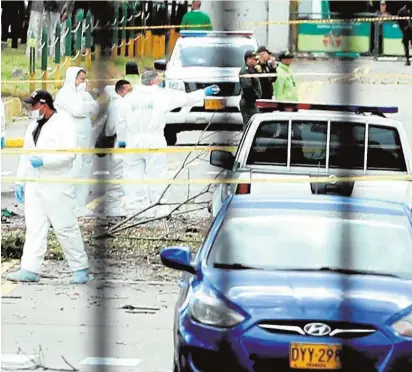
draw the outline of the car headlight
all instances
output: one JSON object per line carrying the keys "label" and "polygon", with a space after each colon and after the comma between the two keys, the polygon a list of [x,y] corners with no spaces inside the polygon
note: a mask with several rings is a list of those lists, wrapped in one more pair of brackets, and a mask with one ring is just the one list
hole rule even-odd
{"label": "car headlight", "polygon": [[412,312],[411,312],[399,320],[392,324],[392,328],[394,329],[396,333],[404,337],[412,337]]}
{"label": "car headlight", "polygon": [[190,306],[190,312],[192,317],[197,321],[203,324],[223,328],[227,328],[235,326],[245,320],[245,316],[236,311],[228,306],[223,300],[219,299],[213,291],[201,289],[194,293]]}
{"label": "car headlight", "polygon": [[185,85],[183,81],[181,80],[165,80],[165,86],[166,88],[178,90],[185,91]]}

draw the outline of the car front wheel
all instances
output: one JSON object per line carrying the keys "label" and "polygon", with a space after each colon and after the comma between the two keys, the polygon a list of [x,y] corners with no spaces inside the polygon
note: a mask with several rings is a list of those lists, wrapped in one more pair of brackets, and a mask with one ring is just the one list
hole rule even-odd
{"label": "car front wheel", "polygon": [[165,128],[164,133],[167,145],[170,146],[174,146],[177,142],[177,132],[174,130],[169,128]]}

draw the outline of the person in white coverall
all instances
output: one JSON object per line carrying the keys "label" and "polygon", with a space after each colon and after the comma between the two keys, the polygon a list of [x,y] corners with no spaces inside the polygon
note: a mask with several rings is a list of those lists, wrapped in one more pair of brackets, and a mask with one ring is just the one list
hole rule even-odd
{"label": "person in white coverall", "polygon": [[[164,130],[166,123],[166,114],[176,108],[188,105],[194,105],[202,101],[205,96],[219,93],[219,88],[215,85],[189,93],[171,89],[164,89],[159,86],[160,78],[155,70],[149,70],[142,74],[142,86],[125,96],[119,104],[120,119],[121,123],[118,133],[118,147],[137,148],[158,148],[167,146],[164,134]],[[123,175],[124,180],[135,179],[139,180],[150,179],[166,179],[168,174],[167,153],[134,153],[136,154],[124,154]],[[124,205],[128,216],[136,213],[158,201],[166,185],[148,185],[130,184],[124,183],[125,194]]]}
{"label": "person in white coverall", "polygon": [[[91,148],[92,126],[92,122],[91,118],[99,113],[99,106],[87,90],[86,73],[84,69],[80,67],[69,67],[66,71],[65,84],[56,95],[55,104],[58,111],[64,110],[69,113],[76,123],[77,128],[78,144],[80,148],[84,149]],[[90,179],[92,176],[92,171],[93,159],[91,154],[84,153],[78,155],[73,166],[73,178]],[[89,194],[89,184],[77,184],[75,187],[77,212],[76,213],[78,217],[89,215],[91,212],[87,210],[86,205]]]}
{"label": "person in white coverall", "polygon": [[[89,279],[88,260],[75,214],[74,197],[74,185],[62,182],[30,182],[18,181],[15,186],[15,196],[18,202],[24,202],[26,233],[20,269],[8,275],[7,279],[13,281],[35,282],[39,281],[43,263],[47,248],[47,241],[50,224],[53,228],[67,260],[70,268],[73,272],[71,283],[76,284],[85,284]],[[24,149],[42,149],[51,150],[72,149],[77,147],[77,140],[76,125],[70,115],[64,112],[57,112],[54,106],[52,97],[47,91],[37,90],[25,102],[31,105],[31,115],[33,119],[28,125],[25,135],[24,144]],[[23,154],[20,159],[17,174],[18,178],[50,179],[67,178],[71,170],[76,154],[68,152],[59,154]]]}
{"label": "person in white coverall", "polygon": [[[132,91],[132,86],[130,82],[122,79],[116,82],[114,92],[112,92],[107,88],[105,93],[109,95],[110,101],[107,110],[107,116],[104,136],[115,136],[120,129],[119,126],[119,103],[122,98]],[[108,184],[106,190],[104,207],[105,205],[105,215],[111,217],[120,216],[124,216],[125,212],[121,206],[121,202],[124,195],[123,184]],[[109,154],[109,163],[110,177],[111,179],[120,180],[123,178],[123,154]]]}

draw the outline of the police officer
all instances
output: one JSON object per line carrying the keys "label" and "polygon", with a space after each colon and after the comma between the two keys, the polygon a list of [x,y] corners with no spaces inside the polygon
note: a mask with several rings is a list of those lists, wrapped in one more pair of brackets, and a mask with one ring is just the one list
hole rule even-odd
{"label": "police officer", "polygon": [[[259,78],[245,77],[240,77],[241,92],[240,109],[242,114],[243,122],[243,129],[245,130],[248,123],[250,119],[254,114],[258,112],[258,108],[256,106],[256,100],[262,98],[262,90]],[[256,66],[260,57],[256,52],[250,50],[245,53],[244,57],[245,65],[241,68],[240,72],[240,76],[248,74],[258,74],[258,71],[256,70]]]}
{"label": "police officer", "polygon": [[292,70],[290,66],[294,58],[294,54],[286,50],[280,53],[278,57],[280,61],[277,67],[277,73],[278,75],[275,83],[274,84],[274,92],[276,100],[283,101],[298,102],[298,91],[296,81]]}
{"label": "police officer", "polygon": [[[257,51],[260,57],[259,62],[256,66],[256,70],[260,73],[276,73],[276,60],[265,46],[260,46]],[[263,77],[259,79],[260,81],[262,92],[262,99],[272,99],[273,95],[273,84],[276,80],[276,77]]]}
{"label": "police officer", "polygon": [[[402,43],[404,47],[406,60],[405,65],[410,67],[411,63],[410,62],[409,43],[412,42],[412,19],[406,20],[398,20],[399,27],[401,28],[403,35]],[[400,17],[412,17],[412,1],[409,1],[399,10],[398,15]]]}

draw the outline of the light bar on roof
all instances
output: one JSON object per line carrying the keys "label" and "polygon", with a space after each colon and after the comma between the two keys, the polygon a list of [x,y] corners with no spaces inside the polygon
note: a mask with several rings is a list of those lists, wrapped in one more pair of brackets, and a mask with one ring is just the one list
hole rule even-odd
{"label": "light bar on roof", "polygon": [[256,101],[256,107],[264,110],[273,111],[285,109],[306,110],[336,111],[346,112],[365,113],[385,114],[392,113],[398,113],[398,107],[394,106],[374,106],[352,105],[327,104],[317,103],[290,102],[284,101],[279,101],[262,99]]}
{"label": "light bar on roof", "polygon": [[181,30],[180,33],[179,33],[181,37],[207,37],[226,36],[253,36],[253,31],[217,31],[195,30]]}

